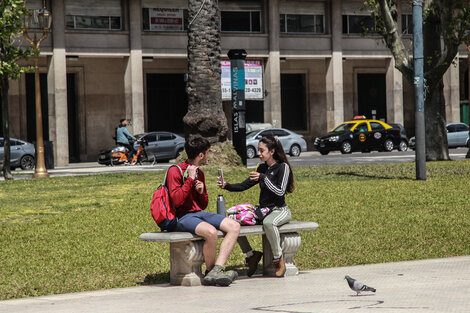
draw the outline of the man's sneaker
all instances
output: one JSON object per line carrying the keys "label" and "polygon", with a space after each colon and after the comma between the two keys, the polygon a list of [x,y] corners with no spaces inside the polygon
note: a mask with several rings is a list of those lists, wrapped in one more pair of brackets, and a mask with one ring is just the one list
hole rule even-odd
{"label": "man's sneaker", "polygon": [[276,278],[277,277],[282,277],[285,275],[286,269],[285,264],[283,258],[283,256],[280,257],[282,258],[277,259],[273,259],[272,263],[274,268]]}
{"label": "man's sneaker", "polygon": [[225,271],[225,275],[226,274],[231,278],[232,282],[236,280],[238,277],[238,273],[236,271],[232,270],[227,270],[229,271]]}
{"label": "man's sneaker", "polygon": [[224,267],[219,265],[215,265],[209,273],[205,276],[203,280],[204,284],[209,285],[213,285],[228,286],[232,283],[232,279],[230,275],[229,275],[224,271]]}
{"label": "man's sneaker", "polygon": [[246,258],[246,262],[248,266],[247,276],[250,277],[256,272],[257,268],[263,254],[262,252],[257,251],[253,251],[253,255],[250,257],[248,257]]}

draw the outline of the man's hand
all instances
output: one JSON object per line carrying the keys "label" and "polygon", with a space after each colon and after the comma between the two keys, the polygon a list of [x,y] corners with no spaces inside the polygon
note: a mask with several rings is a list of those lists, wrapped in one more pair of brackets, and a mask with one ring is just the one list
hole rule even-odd
{"label": "man's hand", "polygon": [[204,191],[204,186],[203,182],[202,182],[198,180],[196,180],[195,183],[195,188],[198,193],[202,195]]}
{"label": "man's hand", "polygon": [[196,179],[197,175],[198,167],[193,165],[190,165],[188,168],[188,176],[192,178],[194,180]]}
{"label": "man's hand", "polygon": [[260,173],[255,171],[254,172],[250,172],[249,175],[250,180],[254,181],[258,181],[259,179]]}

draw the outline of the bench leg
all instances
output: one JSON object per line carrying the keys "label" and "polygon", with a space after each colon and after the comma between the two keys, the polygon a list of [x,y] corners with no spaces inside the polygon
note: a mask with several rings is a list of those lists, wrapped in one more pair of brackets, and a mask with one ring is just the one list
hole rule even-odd
{"label": "bench leg", "polygon": [[170,282],[172,285],[197,286],[201,285],[203,276],[201,270],[201,266],[204,261],[203,254],[203,241],[191,241],[189,242],[184,242],[170,243]]}
{"label": "bench leg", "polygon": [[[295,233],[284,233],[280,234],[281,241],[281,245],[283,253],[286,270],[285,276],[293,276],[298,275],[299,271],[297,267],[293,263],[293,256],[299,251],[301,244],[301,238],[299,234],[294,232]],[[272,264],[273,255],[271,249],[269,242],[264,234],[263,237],[263,276],[274,276],[274,270]]]}

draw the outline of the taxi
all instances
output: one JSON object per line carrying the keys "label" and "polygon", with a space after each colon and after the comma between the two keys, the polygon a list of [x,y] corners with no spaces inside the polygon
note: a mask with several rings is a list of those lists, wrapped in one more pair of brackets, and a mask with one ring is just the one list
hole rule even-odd
{"label": "taxi", "polygon": [[374,150],[379,151],[384,151],[389,152],[399,145],[401,140],[401,132],[399,128],[395,128],[384,122],[378,120],[366,119],[365,116],[356,116],[352,121],[348,121],[341,124],[324,136],[315,138],[314,145],[314,150],[319,151],[322,155],[326,155],[331,151],[339,150],[344,154],[348,154],[355,151],[369,152]]}

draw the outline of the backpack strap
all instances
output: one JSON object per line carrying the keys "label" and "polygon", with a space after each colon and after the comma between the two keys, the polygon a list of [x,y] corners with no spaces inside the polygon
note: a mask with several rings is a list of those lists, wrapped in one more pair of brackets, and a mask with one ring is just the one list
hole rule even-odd
{"label": "backpack strap", "polygon": [[185,181],[185,178],[182,170],[178,165],[174,164],[175,165],[171,165],[168,169],[166,173],[163,181],[163,185],[166,186],[167,186],[167,177],[168,173],[172,166],[173,167],[177,167],[179,170],[181,174],[182,178],[182,183],[181,185],[182,187]]}

